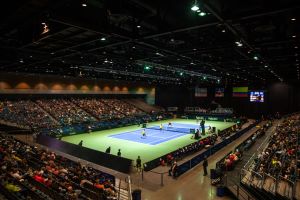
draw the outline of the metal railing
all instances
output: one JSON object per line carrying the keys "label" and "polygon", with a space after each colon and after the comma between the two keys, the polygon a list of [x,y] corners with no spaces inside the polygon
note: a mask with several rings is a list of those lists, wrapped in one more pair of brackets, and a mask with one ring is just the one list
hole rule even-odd
{"label": "metal railing", "polygon": [[127,177],[128,183],[128,200],[132,200],[132,196],[131,193],[132,195],[131,181],[130,176]]}
{"label": "metal railing", "polygon": [[[151,171],[147,171],[147,173],[152,173],[160,176],[160,186],[164,186],[164,175],[169,173],[167,172],[157,172],[153,171],[149,170]],[[144,181],[144,169],[143,171],[142,169],[141,174],[142,181]]]}

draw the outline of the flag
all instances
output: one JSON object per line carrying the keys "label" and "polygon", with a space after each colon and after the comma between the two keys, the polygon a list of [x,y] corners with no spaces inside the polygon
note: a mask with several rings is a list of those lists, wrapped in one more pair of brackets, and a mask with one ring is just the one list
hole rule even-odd
{"label": "flag", "polygon": [[215,97],[224,97],[224,88],[215,88]]}
{"label": "flag", "polygon": [[248,97],[248,87],[233,87],[233,95],[231,96],[236,97]]}
{"label": "flag", "polygon": [[207,88],[200,88],[196,87],[195,90],[195,97],[207,97]]}

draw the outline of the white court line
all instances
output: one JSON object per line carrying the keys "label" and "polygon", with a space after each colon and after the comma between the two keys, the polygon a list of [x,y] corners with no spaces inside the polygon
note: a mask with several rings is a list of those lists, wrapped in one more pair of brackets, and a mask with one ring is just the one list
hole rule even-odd
{"label": "white court line", "polygon": [[164,138],[150,142],[151,143],[147,143],[145,144],[150,144],[158,142],[164,140],[168,140],[170,138],[175,138],[180,136],[181,135],[186,135],[183,133],[179,133],[181,134],[172,135],[174,136]]}
{"label": "white court line", "polygon": [[[156,133],[150,134],[149,132],[149,135],[146,131],[146,136],[151,136],[151,137],[163,139],[167,137],[160,137],[154,135],[158,135],[161,133]],[[139,133],[135,131],[131,131],[133,132],[126,132],[126,134],[132,134],[137,135],[141,135],[141,132]],[[118,138],[117,135],[116,138]]]}

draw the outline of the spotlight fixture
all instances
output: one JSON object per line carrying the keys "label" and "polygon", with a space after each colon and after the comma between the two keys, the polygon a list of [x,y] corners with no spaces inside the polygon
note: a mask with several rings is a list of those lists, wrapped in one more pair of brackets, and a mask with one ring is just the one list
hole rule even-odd
{"label": "spotlight fixture", "polygon": [[296,21],[296,18],[291,18],[291,21]]}
{"label": "spotlight fixture", "polygon": [[296,38],[296,35],[291,36],[294,38]]}
{"label": "spotlight fixture", "polygon": [[146,70],[150,70],[150,66],[147,66],[147,65],[143,68]]}
{"label": "spotlight fixture", "polygon": [[41,34],[44,34],[49,32],[50,30],[48,26],[45,22],[42,23],[43,29],[43,30]]}
{"label": "spotlight fixture", "polygon": [[135,26],[139,29],[142,27],[139,25]]}
{"label": "spotlight fixture", "polygon": [[87,7],[87,4],[85,3],[80,4],[83,6],[81,7]]}
{"label": "spotlight fixture", "polygon": [[191,8],[192,11],[196,11],[195,12],[199,10],[199,7],[197,5],[193,5]]}
{"label": "spotlight fixture", "polygon": [[183,72],[180,72],[180,76],[183,76]]}
{"label": "spotlight fixture", "polygon": [[200,9],[198,5],[197,0],[195,0],[193,6],[191,8],[192,11],[196,12]]}
{"label": "spotlight fixture", "polygon": [[235,43],[238,47],[242,47],[243,45],[241,41],[236,41]]}
{"label": "spotlight fixture", "polygon": [[266,65],[263,67],[268,68],[268,66]]}
{"label": "spotlight fixture", "polygon": [[104,41],[107,39],[104,37],[103,37],[99,40]]}
{"label": "spotlight fixture", "polygon": [[224,29],[222,29],[222,33],[225,33],[227,31]]}
{"label": "spotlight fixture", "polygon": [[253,59],[255,60],[259,60],[258,56],[254,56]]}
{"label": "spotlight fixture", "polygon": [[202,11],[197,15],[202,16],[206,16],[207,14],[207,13]]}

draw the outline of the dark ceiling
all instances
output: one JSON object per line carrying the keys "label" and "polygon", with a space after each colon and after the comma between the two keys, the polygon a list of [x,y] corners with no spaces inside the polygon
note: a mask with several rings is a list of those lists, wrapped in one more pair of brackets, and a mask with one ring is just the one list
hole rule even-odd
{"label": "dark ceiling", "polygon": [[136,81],[148,81],[153,83],[197,84],[202,82],[213,83],[258,83],[262,84],[275,81],[290,81],[299,80],[299,63],[298,59],[300,31],[300,0],[205,0],[196,2],[204,16],[197,12],[191,10],[195,0],[176,1],[172,0],[17,0],[10,0],[1,5],[0,20],[0,72],[12,72],[50,74],[98,78],[121,79]]}

